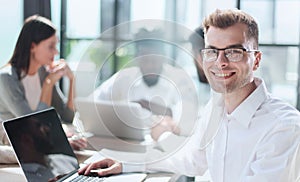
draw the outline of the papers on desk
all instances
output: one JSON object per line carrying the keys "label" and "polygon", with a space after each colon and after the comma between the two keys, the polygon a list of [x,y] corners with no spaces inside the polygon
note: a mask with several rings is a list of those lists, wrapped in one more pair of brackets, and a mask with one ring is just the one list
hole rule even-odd
{"label": "papers on desk", "polygon": [[169,182],[171,178],[172,177],[150,177],[152,178],[148,178],[144,181],[147,182]]}
{"label": "papers on desk", "polygon": [[96,153],[82,163],[86,164],[90,164],[89,163],[101,160],[105,158],[111,158],[119,161],[122,162],[126,161],[127,162],[137,163],[141,163],[145,162],[146,158],[146,154],[144,153],[126,152],[122,151],[118,151],[106,149],[102,149],[102,150]]}
{"label": "papers on desk", "polygon": [[105,157],[108,158],[106,157],[112,158],[119,161],[123,162],[138,163],[144,163],[146,159],[146,153],[128,152],[118,151],[106,149],[102,149],[104,150],[101,150],[101,154]]}
{"label": "papers on desk", "polygon": [[212,182],[209,171],[205,171],[207,172],[202,176],[196,176],[195,178],[195,182]]}
{"label": "papers on desk", "polygon": [[95,152],[94,154],[83,162],[83,164],[89,164],[93,162],[95,162],[106,158],[99,152]]}
{"label": "papers on desk", "polygon": [[127,174],[123,174],[111,176],[110,177],[105,179],[105,182],[118,182],[123,181],[128,182],[126,181],[131,182],[140,182],[145,180],[143,179],[145,179],[147,175],[143,173],[125,173]]}

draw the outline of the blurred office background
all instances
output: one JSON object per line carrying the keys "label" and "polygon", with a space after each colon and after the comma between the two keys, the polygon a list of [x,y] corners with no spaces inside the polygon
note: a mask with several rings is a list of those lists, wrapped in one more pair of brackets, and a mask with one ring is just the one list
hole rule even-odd
{"label": "blurred office background", "polygon": [[[300,66],[299,62],[300,34],[300,0],[176,0],[9,0],[0,0],[0,20],[1,24],[0,35],[0,62],[1,66],[7,62],[11,55],[17,38],[25,18],[33,14],[39,14],[50,18],[58,29],[58,34],[60,41],[58,48],[61,54],[57,57],[65,58],[73,69],[80,75],[76,89],[78,96],[86,96],[97,86],[122,67],[134,54],[134,46],[118,47],[131,40],[136,30],[128,24],[128,28],[121,32],[115,31],[105,36],[101,36],[114,27],[122,23],[147,19],[152,19],[175,22],[192,31],[201,24],[202,19],[217,8],[221,9],[228,8],[237,8],[246,11],[255,17],[259,24],[260,30],[260,49],[263,53],[263,60],[257,74],[264,78],[269,89],[272,93],[300,109],[300,87],[299,80]],[[184,65],[192,74],[196,74],[194,66],[191,60]],[[172,57],[179,62],[180,53],[173,48]],[[103,55],[107,56],[109,52],[109,64],[104,64],[103,59],[98,59]],[[95,83],[89,83],[99,72],[101,66],[101,75]],[[78,63],[84,60],[85,64],[78,69]],[[181,40],[186,42],[186,46],[189,46],[188,40]],[[68,83],[61,82],[62,87]],[[94,44],[98,46],[93,48]]]}

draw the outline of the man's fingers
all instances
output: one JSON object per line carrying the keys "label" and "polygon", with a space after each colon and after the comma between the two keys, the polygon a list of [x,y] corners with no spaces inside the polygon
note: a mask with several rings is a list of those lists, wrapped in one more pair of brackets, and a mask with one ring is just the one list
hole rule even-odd
{"label": "man's fingers", "polygon": [[88,167],[88,165],[87,165],[83,167],[78,170],[79,175],[80,174],[83,174],[86,170]]}
{"label": "man's fingers", "polygon": [[117,174],[121,173],[121,168],[119,164],[115,164],[107,168],[101,169],[99,169],[98,174],[100,176],[104,176],[112,174]]}
{"label": "man's fingers", "polygon": [[105,159],[98,162],[93,163],[86,166],[81,169],[78,170],[78,173],[81,174],[88,175],[91,173],[96,173],[100,176],[105,176],[111,174],[118,174],[122,172],[122,167],[121,163],[115,161],[110,159]]}
{"label": "man's fingers", "polygon": [[97,167],[99,166],[98,163],[93,163],[89,165],[88,165],[84,173],[84,175],[87,175],[91,173],[89,172],[93,169],[99,168]]}

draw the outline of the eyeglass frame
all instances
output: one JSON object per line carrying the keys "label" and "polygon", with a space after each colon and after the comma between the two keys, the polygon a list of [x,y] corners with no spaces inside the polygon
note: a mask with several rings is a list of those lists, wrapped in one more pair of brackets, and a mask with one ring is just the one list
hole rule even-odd
{"label": "eyeglass frame", "polygon": [[[218,59],[219,53],[219,51],[224,51],[224,55],[229,62],[237,62],[242,61],[243,55],[242,53],[242,57],[237,61],[229,60],[231,59],[227,57],[229,56],[227,56],[225,51],[227,50],[234,49],[238,49],[243,51],[244,54],[244,52],[248,53],[255,52],[261,52],[258,50],[249,50],[243,47],[230,47],[228,48],[224,48],[220,49],[216,48],[209,48],[199,49],[199,51],[202,57],[203,63],[204,61],[207,62],[214,62]],[[214,60],[210,61],[205,60],[203,55],[203,51],[205,51],[206,50],[212,50],[216,51],[216,58]]]}

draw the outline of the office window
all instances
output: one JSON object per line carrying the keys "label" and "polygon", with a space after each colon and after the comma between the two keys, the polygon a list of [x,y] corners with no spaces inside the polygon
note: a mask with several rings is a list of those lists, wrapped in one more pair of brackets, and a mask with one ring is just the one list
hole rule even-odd
{"label": "office window", "polygon": [[203,1],[204,5],[204,8],[202,10],[204,11],[204,15],[207,15],[211,13],[217,9],[226,9],[235,8],[237,6],[236,3],[238,1],[234,0],[228,0],[224,1],[216,0],[205,0]]}
{"label": "office window", "polygon": [[2,22],[2,27],[0,30],[0,43],[1,41],[0,48],[0,67],[7,63],[11,56],[12,56],[14,47],[16,43],[19,33],[23,24],[23,1],[21,0],[8,1],[4,0],[0,0],[0,22]]}
{"label": "office window", "polygon": [[78,0],[66,0],[66,25],[65,30],[66,41],[65,45],[66,45],[64,52],[69,61],[74,62],[72,61],[78,62],[81,58],[83,52],[88,45],[95,39],[99,38],[100,34],[101,25],[100,14],[100,0],[92,0],[88,3]]}
{"label": "office window", "polygon": [[259,38],[260,48],[263,53],[262,60],[258,75],[262,76],[265,80],[268,87],[271,93],[287,101],[296,107],[297,103],[297,87],[299,75],[298,71],[299,63],[299,51],[300,13],[299,9],[300,5],[300,1],[296,0],[241,0],[241,9],[254,16],[258,22],[260,30],[260,34]]}
{"label": "office window", "polygon": [[131,0],[131,19],[132,21],[144,19],[164,19],[165,17],[164,13],[166,1],[158,0]]}
{"label": "office window", "polygon": [[69,38],[98,38],[100,34],[100,24],[101,26],[100,17],[100,5],[101,5],[99,0],[90,0],[87,2],[80,0],[69,0],[65,2],[67,2],[66,17],[66,23],[67,21],[66,28],[66,36]]}
{"label": "office window", "polygon": [[[281,0],[277,2],[275,12],[277,12],[275,17],[276,21],[275,28],[275,41],[276,43],[287,44],[299,44],[300,21],[300,10],[299,12],[300,5],[300,1],[296,0],[288,0],[290,1],[285,0]],[[290,18],[292,21],[288,20],[286,20]]]}
{"label": "office window", "polygon": [[247,12],[255,17],[259,24],[260,30],[260,43],[267,44],[299,44],[300,20],[300,13],[299,9],[300,5],[300,1],[296,0],[241,0],[241,9]]}
{"label": "office window", "polygon": [[256,75],[263,78],[269,91],[276,96],[281,98],[287,101],[292,105],[296,106],[297,96],[297,85],[298,71],[299,51],[298,47],[286,46],[288,47],[265,46],[261,46],[260,49],[263,53],[261,63]]}
{"label": "office window", "polygon": [[187,0],[185,1],[176,1],[178,2],[177,7],[177,11],[176,22],[177,22],[184,25],[185,26],[190,29],[193,30],[199,26],[200,26],[202,20],[205,14],[204,13],[203,9],[204,1],[198,0]]}

